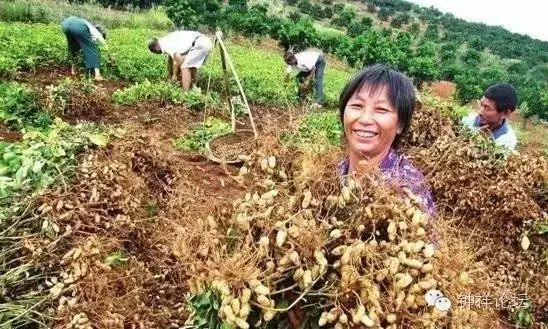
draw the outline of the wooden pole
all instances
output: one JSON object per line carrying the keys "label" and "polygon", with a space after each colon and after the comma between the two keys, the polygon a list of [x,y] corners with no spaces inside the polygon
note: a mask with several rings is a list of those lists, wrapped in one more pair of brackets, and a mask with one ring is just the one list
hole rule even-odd
{"label": "wooden pole", "polygon": [[226,61],[225,54],[222,48],[220,48],[221,61],[222,65],[223,73],[223,77],[227,95],[229,105],[231,113],[231,117],[232,133],[235,133],[236,127],[235,111],[234,106],[232,103],[230,89]]}
{"label": "wooden pole", "polygon": [[258,135],[253,118],[250,107],[249,105],[239,78],[226,48],[221,38],[222,34],[219,30],[216,34],[216,38],[217,38],[221,47],[223,53],[224,53],[226,61],[231,70],[234,75],[236,82],[245,105],[249,116],[255,139],[257,139]]}

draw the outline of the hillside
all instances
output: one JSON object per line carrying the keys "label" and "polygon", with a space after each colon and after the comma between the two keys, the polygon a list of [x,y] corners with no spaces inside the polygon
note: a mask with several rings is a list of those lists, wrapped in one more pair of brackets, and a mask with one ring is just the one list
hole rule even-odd
{"label": "hillside", "polygon": [[[249,3],[266,6],[268,12],[298,22],[307,16],[314,21],[320,34],[330,34],[322,27],[340,30],[346,33],[351,39],[339,45],[334,45],[320,36],[316,42],[311,34],[303,46],[322,46],[324,50],[334,53],[348,62],[352,66],[366,65],[375,62],[390,63],[416,78],[417,83],[436,80],[447,80],[455,82],[458,87],[456,97],[464,103],[478,98],[486,87],[494,82],[507,81],[518,87],[522,102],[529,110],[524,116],[534,115],[546,119],[548,111],[548,42],[509,32],[502,28],[467,22],[450,14],[443,14],[434,8],[424,8],[405,1],[395,0],[370,0],[345,2],[331,1],[313,2],[309,0],[289,0],[284,3],[257,1]],[[359,49],[360,54],[349,54],[344,48],[353,41],[360,47],[385,47],[387,52]]]}
{"label": "hillside", "polygon": [[[337,107],[339,94],[362,60],[388,59],[392,65],[404,63],[406,38],[396,45],[383,31],[349,38],[338,30],[307,20],[280,20],[267,14],[266,8],[250,8],[234,2],[222,9],[209,0],[194,3],[211,8],[190,22],[206,30],[211,19],[225,31],[224,40],[251,108],[247,110],[233,75],[225,83],[218,46],[200,71],[198,88],[186,92],[166,77],[165,56],[150,53],[146,45],[151,37],[166,34],[172,25],[163,10],[128,12],[83,5],[32,1],[32,6],[14,7],[0,25],[0,186],[0,328],[149,329],[269,329],[303,325],[303,329],[326,327],[359,329],[365,327],[396,329],[468,328],[481,329],[516,327],[544,329],[548,323],[548,219],[543,211],[547,208],[548,162],[536,145],[520,139],[519,154],[507,154],[479,134],[471,134],[458,123],[469,109],[450,99],[443,100],[422,92],[422,106],[415,109],[410,129],[398,151],[420,171],[436,205],[427,215],[420,197],[405,186],[388,184],[372,166],[365,165],[356,175],[341,176],[339,165],[347,151]],[[91,12],[109,27],[106,47],[101,48],[103,81],[93,81],[83,74],[71,75],[66,40],[59,29],[57,5],[64,7],[62,14]],[[281,45],[309,46],[318,43],[329,49],[325,88],[327,103],[323,109],[313,109],[309,99],[297,100],[295,83],[285,81]],[[190,7],[169,3],[168,13],[179,25]],[[545,137],[546,127],[530,123],[526,133]],[[258,131],[256,140],[249,136],[251,112]],[[230,104],[234,104],[236,134],[231,134]],[[427,81],[413,61],[416,79]]]}

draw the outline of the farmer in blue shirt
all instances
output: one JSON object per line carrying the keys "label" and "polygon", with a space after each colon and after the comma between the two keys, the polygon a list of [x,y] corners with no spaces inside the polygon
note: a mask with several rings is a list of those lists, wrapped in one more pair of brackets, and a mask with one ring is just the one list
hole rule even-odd
{"label": "farmer in blue shirt", "polygon": [[500,83],[491,86],[485,92],[480,102],[480,108],[479,113],[472,113],[463,119],[462,123],[471,129],[484,131],[488,133],[497,145],[503,146],[509,150],[514,150],[517,144],[517,139],[514,131],[508,122],[507,119],[516,108],[518,100],[516,91],[512,85]]}

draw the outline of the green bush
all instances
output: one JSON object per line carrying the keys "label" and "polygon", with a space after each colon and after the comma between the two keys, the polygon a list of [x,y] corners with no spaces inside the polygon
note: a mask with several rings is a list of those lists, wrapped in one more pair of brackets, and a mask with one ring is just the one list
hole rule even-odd
{"label": "green bush", "polygon": [[166,0],[167,10],[168,17],[174,22],[177,27],[188,29],[196,29],[203,25],[216,24],[221,17],[221,3],[217,0]]}
{"label": "green bush", "polygon": [[161,37],[167,33],[159,30],[141,29],[130,29],[122,28],[113,30],[108,41],[108,50],[113,55],[109,57],[106,52],[102,52],[103,56],[106,73],[118,78],[132,82],[138,82],[148,80],[153,81],[167,78],[167,65],[165,56],[151,53],[147,46],[148,40],[153,37]]}
{"label": "green bush", "polygon": [[23,70],[28,70],[63,62],[67,54],[65,38],[61,32],[59,26],[36,24],[31,25],[19,23],[0,23],[0,43],[3,45],[0,48],[0,76],[9,77],[14,71]]}
{"label": "green bush", "polygon": [[51,124],[51,119],[48,114],[40,109],[38,101],[39,96],[37,92],[19,83],[13,82],[7,83],[0,83],[0,121],[14,129],[20,130],[26,127],[45,127]]}

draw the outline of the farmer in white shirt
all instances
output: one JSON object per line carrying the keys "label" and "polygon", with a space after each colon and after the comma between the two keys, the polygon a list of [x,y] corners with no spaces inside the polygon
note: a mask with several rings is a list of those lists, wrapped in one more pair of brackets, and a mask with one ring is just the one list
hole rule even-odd
{"label": "farmer in white shirt", "polygon": [[294,54],[293,52],[289,51],[285,52],[284,57],[285,64],[288,64],[287,71],[287,76],[289,76],[294,68],[298,70],[297,79],[299,87],[299,97],[304,97],[304,90],[311,79],[314,79],[315,93],[315,100],[314,107],[321,107],[324,100],[323,87],[324,73],[326,64],[325,57],[321,51],[311,49]]}
{"label": "farmer in white shirt", "polygon": [[150,51],[157,54],[164,53],[168,55],[168,73],[173,81],[177,81],[179,70],[181,73],[181,83],[182,87],[185,91],[190,89],[197,79],[197,69],[201,67],[207,58],[213,47],[210,39],[206,36],[196,31],[175,31],[161,38],[153,38],[148,45]]}
{"label": "farmer in white shirt", "polygon": [[100,73],[100,52],[97,43],[105,44],[106,34],[105,29],[100,25],[93,26],[89,21],[79,17],[71,16],[63,20],[62,25],[62,30],[67,39],[69,54],[73,62],[71,66],[71,74],[75,75],[77,71],[74,63],[74,59],[80,50],[83,52],[85,62],[86,72],[94,75],[95,80],[102,80],[103,79]]}
{"label": "farmer in white shirt", "polygon": [[517,139],[514,131],[508,122],[507,119],[516,108],[518,100],[517,93],[512,85],[500,83],[493,85],[486,90],[480,102],[480,109],[479,113],[472,113],[463,119],[462,123],[471,129],[484,131],[488,133],[497,145],[503,146],[510,150],[514,150],[517,144]]}

